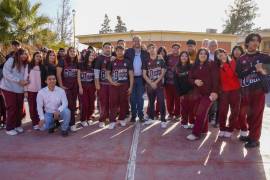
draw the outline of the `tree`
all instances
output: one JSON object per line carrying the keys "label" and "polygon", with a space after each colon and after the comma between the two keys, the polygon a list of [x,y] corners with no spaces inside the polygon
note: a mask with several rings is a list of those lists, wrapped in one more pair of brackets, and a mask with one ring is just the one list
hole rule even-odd
{"label": "tree", "polygon": [[17,39],[23,43],[32,44],[40,43],[44,43],[44,36],[55,33],[45,26],[52,22],[47,16],[42,15],[38,15],[38,11],[42,3],[36,3],[31,6],[29,0],[2,0],[0,3],[0,31],[1,35],[0,37],[0,41],[6,44],[10,42],[10,40]]}
{"label": "tree", "polygon": [[72,18],[71,13],[70,0],[62,0],[61,3],[60,8],[57,13],[56,25],[57,39],[61,42],[66,42],[70,43],[71,42],[73,30],[72,29]]}
{"label": "tree", "polygon": [[243,34],[248,33],[254,30],[254,19],[257,17],[258,13],[257,15],[258,8],[256,2],[252,0],[235,0],[233,5],[229,5],[229,10],[225,12],[228,16],[228,18],[223,26],[224,28],[223,33],[232,34]]}
{"label": "tree", "polygon": [[127,28],[126,25],[122,20],[120,16],[117,16],[117,26],[116,24],[114,32],[120,33],[123,32],[127,32]]}
{"label": "tree", "polygon": [[111,21],[106,13],[105,16],[103,24],[101,26],[101,31],[100,29],[99,34],[102,34],[111,33],[112,31],[110,27],[110,21]]}

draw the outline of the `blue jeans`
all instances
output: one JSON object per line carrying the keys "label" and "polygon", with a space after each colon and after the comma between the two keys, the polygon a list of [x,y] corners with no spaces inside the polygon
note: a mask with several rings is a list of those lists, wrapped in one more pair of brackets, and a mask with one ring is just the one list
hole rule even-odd
{"label": "blue jeans", "polygon": [[138,114],[139,119],[144,117],[143,109],[144,105],[144,101],[143,96],[145,90],[144,86],[143,79],[142,77],[135,77],[134,80],[133,90],[132,91],[130,100],[131,104],[132,118],[136,118]]}
{"label": "blue jeans", "polygon": [[[60,114],[60,118],[64,120],[63,121],[61,125],[62,132],[63,131],[67,131],[69,128],[69,121],[70,123],[71,114],[70,110],[67,108],[65,108]],[[45,128],[44,130],[50,129],[54,127],[54,120],[53,113],[48,113],[46,112],[44,117],[45,119]]]}

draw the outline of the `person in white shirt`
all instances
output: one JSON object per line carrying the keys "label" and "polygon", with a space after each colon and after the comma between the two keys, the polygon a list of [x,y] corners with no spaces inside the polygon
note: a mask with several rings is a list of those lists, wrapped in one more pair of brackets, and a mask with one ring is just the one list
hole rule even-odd
{"label": "person in white shirt", "polygon": [[215,53],[215,52],[218,48],[218,44],[217,40],[213,40],[209,41],[208,47],[209,51],[209,59],[210,61],[214,61]]}
{"label": "person in white shirt", "polygon": [[44,88],[39,91],[37,97],[37,108],[40,121],[39,125],[41,130],[48,130],[49,134],[54,132],[54,121],[56,120],[63,119],[62,126],[61,124],[62,133],[63,137],[68,135],[69,124],[71,116],[70,110],[68,108],[68,103],[66,95],[64,90],[56,85],[56,78],[54,74],[48,74],[46,79],[47,87]]}

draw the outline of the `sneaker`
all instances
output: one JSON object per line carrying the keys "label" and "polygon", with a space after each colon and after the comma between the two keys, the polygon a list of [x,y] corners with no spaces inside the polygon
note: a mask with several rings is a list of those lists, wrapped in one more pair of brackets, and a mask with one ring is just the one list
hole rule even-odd
{"label": "sneaker", "polygon": [[233,135],[232,134],[231,132],[225,132],[224,135],[224,137],[229,138]]}
{"label": "sneaker", "polygon": [[13,136],[18,134],[19,133],[15,130],[8,130],[10,131],[6,131],[6,134]]}
{"label": "sneaker", "polygon": [[168,115],[167,119],[169,120],[173,120],[173,115]]}
{"label": "sneaker", "polygon": [[76,126],[77,125],[72,125],[70,128],[70,129],[72,132],[76,132],[78,130]]}
{"label": "sneaker", "polygon": [[189,129],[189,125],[185,124],[186,125],[181,125],[181,127],[183,127],[185,129]]}
{"label": "sneaker", "polygon": [[121,120],[120,123],[121,126],[124,127],[126,126],[126,121],[125,120]]}
{"label": "sneaker", "polygon": [[135,121],[136,123],[136,117],[131,117],[130,122],[134,123]]}
{"label": "sneaker", "polygon": [[195,134],[191,134],[189,135],[185,138],[188,138],[186,139],[192,141],[197,140],[200,138],[194,135]]}
{"label": "sneaker", "polygon": [[23,133],[24,131],[25,130],[21,127],[18,127],[13,130],[15,130],[19,133]]}
{"label": "sneaker", "polygon": [[155,122],[154,120],[150,119],[148,119],[148,120],[144,122],[144,124],[149,125]]}
{"label": "sneaker", "polygon": [[180,121],[181,117],[182,116],[175,116],[174,121],[178,121],[176,122]]}
{"label": "sneaker", "polygon": [[81,121],[80,124],[84,127],[85,127],[89,126],[87,122],[88,121]]}
{"label": "sneaker", "polygon": [[89,120],[88,123],[90,126],[94,124],[93,120]]}
{"label": "sneaker", "polygon": [[219,133],[218,137],[225,137],[225,131],[219,131]]}
{"label": "sneaker", "polygon": [[249,133],[248,131],[244,131],[240,130],[240,136],[243,136],[247,137]]}
{"label": "sneaker", "polygon": [[190,124],[189,127],[191,130],[194,126],[194,124]]}
{"label": "sneaker", "polygon": [[61,135],[64,137],[68,136],[68,131],[61,131]]}
{"label": "sneaker", "polygon": [[34,128],[32,129],[36,130],[40,130],[39,125],[36,125],[32,127]]}
{"label": "sneaker", "polygon": [[161,128],[167,128],[167,122],[161,122]]}
{"label": "sneaker", "polygon": [[99,122],[99,126],[100,128],[104,128],[105,127],[105,123],[103,122]]}
{"label": "sneaker", "polygon": [[260,142],[259,141],[255,141],[251,140],[245,144],[245,147],[248,148],[252,148],[259,147],[260,146]]}
{"label": "sneaker", "polygon": [[145,123],[147,121],[143,118],[139,118],[139,122],[141,123]]}
{"label": "sneaker", "polygon": [[240,141],[245,142],[251,141],[249,140],[251,139],[247,136],[240,136],[239,139]]}
{"label": "sneaker", "polygon": [[116,123],[114,122],[113,122],[109,124],[108,129],[112,129],[111,130],[115,128]]}

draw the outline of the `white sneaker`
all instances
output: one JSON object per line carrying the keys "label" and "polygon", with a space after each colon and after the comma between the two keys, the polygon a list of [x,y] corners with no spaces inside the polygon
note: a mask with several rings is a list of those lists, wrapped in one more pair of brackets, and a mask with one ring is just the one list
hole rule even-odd
{"label": "white sneaker", "polygon": [[167,122],[161,122],[161,128],[167,128]]}
{"label": "white sneaker", "polygon": [[105,127],[105,123],[103,122],[99,122],[99,126],[100,128],[104,128]]}
{"label": "white sneaker", "polygon": [[32,129],[36,130],[40,130],[39,125],[36,125],[32,127],[34,128]]}
{"label": "white sneaker", "polygon": [[189,129],[189,125],[183,125],[181,126],[185,129]]}
{"label": "white sneaker", "polygon": [[225,133],[227,132],[223,131],[220,131],[218,137],[225,137]]}
{"label": "white sneaker", "polygon": [[6,134],[13,136],[18,134],[19,133],[15,130],[9,130],[11,131],[6,131]]}
{"label": "white sneaker", "polygon": [[19,133],[23,133],[24,131],[25,130],[21,127],[18,127],[13,130],[15,130]]}
{"label": "white sneaker", "polygon": [[87,127],[88,125],[87,121],[84,121],[80,122],[83,127]]}
{"label": "white sneaker", "polygon": [[198,137],[193,134],[188,135],[187,138],[186,136],[187,140],[193,141],[199,139]]}
{"label": "white sneaker", "polygon": [[70,127],[70,129],[72,132],[76,132],[78,130],[76,126],[77,125],[74,125]]}
{"label": "white sneaker", "polygon": [[240,136],[242,136],[247,137],[249,134],[249,132],[247,131],[240,131]]}
{"label": "white sneaker", "polygon": [[190,128],[192,129],[194,126],[194,124],[190,124],[189,127]]}
{"label": "white sneaker", "polygon": [[215,120],[211,120],[210,124],[213,125],[217,124],[216,123],[216,121]]}
{"label": "white sneaker", "polygon": [[145,122],[144,123],[144,124],[149,125],[154,123],[155,121],[151,119],[149,119]]}
{"label": "white sneaker", "polygon": [[90,126],[94,124],[95,123],[91,120],[89,120],[88,123]]}
{"label": "white sneaker", "polygon": [[109,124],[108,129],[112,129],[111,130],[115,128],[115,124],[117,123],[113,122]]}
{"label": "white sneaker", "polygon": [[126,121],[125,120],[121,120],[120,123],[121,126],[124,127],[126,126]]}
{"label": "white sneaker", "polygon": [[231,132],[225,132],[224,135],[224,137],[229,138],[233,135],[232,134]]}

